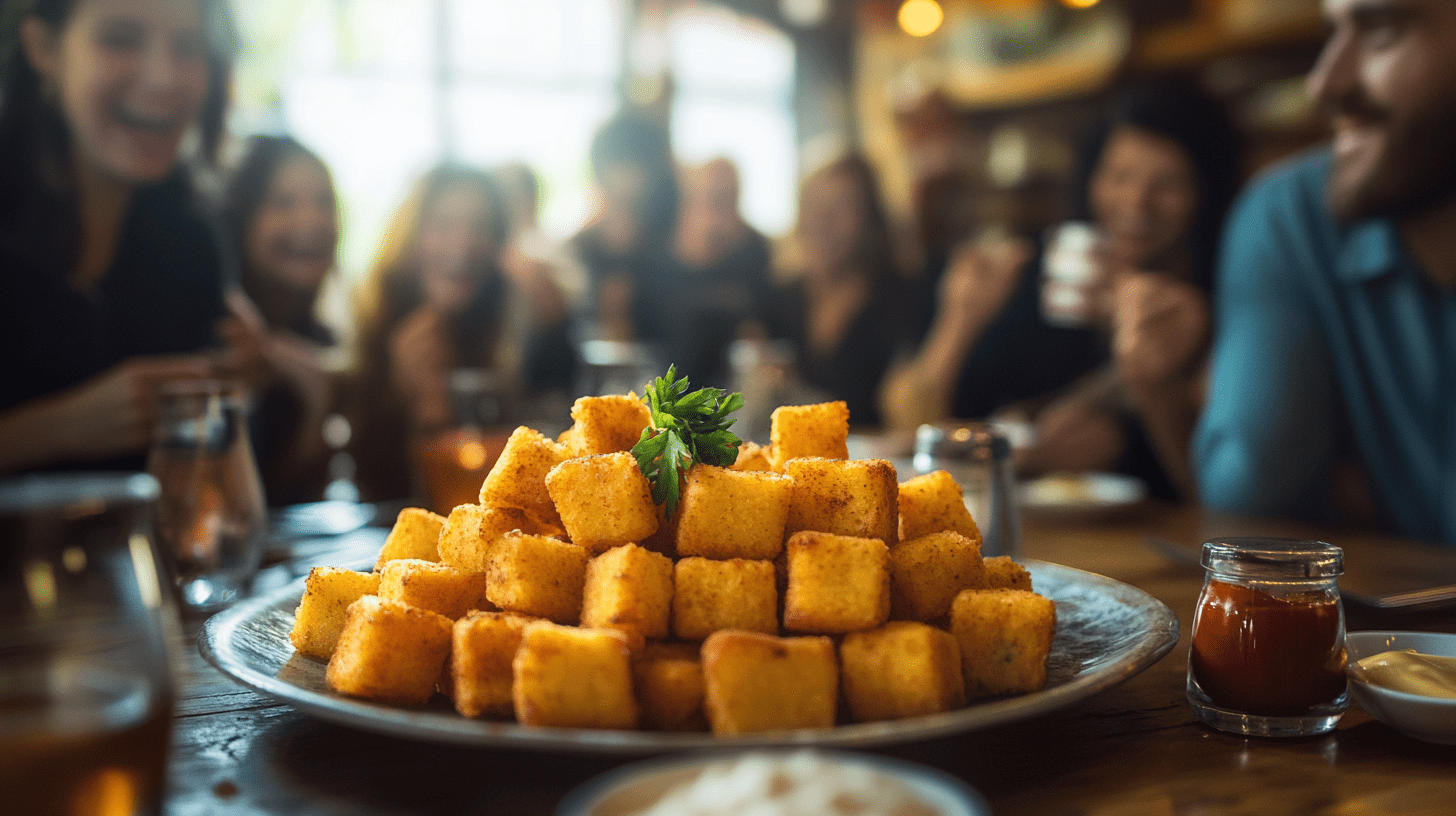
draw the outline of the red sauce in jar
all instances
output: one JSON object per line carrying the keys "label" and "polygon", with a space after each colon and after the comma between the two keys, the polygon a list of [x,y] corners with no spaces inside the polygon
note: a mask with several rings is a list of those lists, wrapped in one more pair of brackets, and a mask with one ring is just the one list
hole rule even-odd
{"label": "red sauce in jar", "polygon": [[1215,704],[1235,711],[1266,716],[1296,716],[1315,706],[1332,702],[1345,692],[1345,650],[1340,636],[1341,614],[1337,599],[1318,592],[1295,594],[1277,598],[1259,590],[1215,580],[1208,582],[1194,616],[1190,666],[1197,683]]}

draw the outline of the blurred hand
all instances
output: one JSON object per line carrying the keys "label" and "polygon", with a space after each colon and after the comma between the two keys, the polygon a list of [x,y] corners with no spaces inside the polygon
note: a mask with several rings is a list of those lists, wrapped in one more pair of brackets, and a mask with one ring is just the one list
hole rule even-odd
{"label": "blurred hand", "polygon": [[950,262],[941,282],[938,294],[940,311],[978,329],[984,327],[1000,313],[1014,291],[1031,253],[1031,246],[1023,239],[1005,239],[991,242],[982,241],[962,243],[953,251]]}
{"label": "blurred hand", "polygon": [[1113,351],[1118,377],[1131,386],[1160,384],[1186,373],[1201,360],[1208,346],[1211,319],[1206,295],[1194,285],[1160,274],[1139,271],[1120,274],[1115,289]]}
{"label": "blurred hand", "polygon": [[450,421],[448,387],[448,374],[451,352],[444,316],[429,307],[421,307],[403,320],[390,337],[390,371],[394,386],[407,403],[411,415],[421,427],[445,427]]}
{"label": "blurred hand", "polygon": [[228,314],[215,325],[215,332],[224,347],[213,355],[215,375],[237,380],[254,392],[260,390],[271,374],[266,356],[266,347],[269,335],[264,320],[252,302],[241,292],[233,291],[224,296]]}
{"label": "blurred hand", "polygon": [[48,417],[48,424],[65,449],[57,452],[59,458],[98,458],[143,450],[150,442],[156,418],[159,391],[167,383],[206,379],[215,375],[213,361],[205,355],[179,355],[129,359],[57,396]]}
{"label": "blurred hand", "polygon": [[1073,397],[1054,402],[1041,411],[1035,422],[1034,442],[1025,448],[1016,450],[1018,472],[1030,476],[1062,471],[1077,472],[1108,470],[1115,466],[1126,444],[1125,435],[1116,417],[1090,400]]}

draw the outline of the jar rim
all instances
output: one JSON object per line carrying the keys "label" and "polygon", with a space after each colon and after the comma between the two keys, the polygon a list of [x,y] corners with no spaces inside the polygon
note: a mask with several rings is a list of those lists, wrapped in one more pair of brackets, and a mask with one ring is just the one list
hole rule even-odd
{"label": "jar rim", "polygon": [[1207,540],[1203,545],[1200,563],[1209,572],[1236,577],[1258,579],[1316,579],[1333,578],[1343,574],[1343,552],[1341,548],[1322,541],[1306,539],[1250,536],[1252,537],[1230,537]]}

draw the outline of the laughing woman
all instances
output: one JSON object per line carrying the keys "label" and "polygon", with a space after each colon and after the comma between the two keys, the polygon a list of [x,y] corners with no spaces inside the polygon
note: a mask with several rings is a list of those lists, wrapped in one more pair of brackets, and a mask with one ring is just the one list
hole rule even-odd
{"label": "laughing woman", "polygon": [[229,58],[223,43],[227,29],[220,0],[36,0],[20,15],[0,94],[0,473],[59,466],[140,468],[151,431],[156,392],[167,381],[210,376],[231,356],[220,352],[219,325],[228,315],[222,258],[215,232],[196,204],[188,171],[178,156],[184,137],[195,131],[206,155],[220,138]]}

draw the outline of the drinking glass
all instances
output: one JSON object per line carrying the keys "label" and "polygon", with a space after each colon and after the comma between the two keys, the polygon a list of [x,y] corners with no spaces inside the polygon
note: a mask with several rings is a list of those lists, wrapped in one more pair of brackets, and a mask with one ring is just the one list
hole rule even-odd
{"label": "drinking glass", "polygon": [[1049,231],[1043,258],[1041,302],[1044,319],[1051,325],[1069,328],[1085,327],[1095,322],[1097,290],[1102,285],[1103,273],[1097,254],[1101,239],[1095,227],[1089,223],[1073,221],[1061,224]]}
{"label": "drinking glass", "polygon": [[263,538],[266,531],[266,507],[261,482],[250,444],[245,411],[238,387],[225,381],[208,380],[169,385],[160,392],[159,417],[147,469],[160,483],[161,493],[157,509],[157,534],[161,550],[184,603],[193,609],[208,610],[240,600],[247,592],[260,563]]}
{"label": "drinking glass", "polygon": [[152,505],[159,493],[155,480],[145,474],[41,475],[0,483],[0,795],[5,813],[90,815],[160,813],[171,724],[172,696],[168,648],[177,636],[176,610],[162,580],[150,529]]}
{"label": "drinking glass", "polygon": [[1010,442],[1002,430],[990,422],[952,421],[944,423],[922,425],[917,429],[913,465],[917,475],[942,470],[948,471],[961,487],[969,510],[982,535],[982,554],[987,557],[1003,556],[1020,557],[1020,514]]}
{"label": "drinking glass", "polygon": [[482,483],[501,452],[513,428],[509,422],[513,414],[514,396],[496,373],[489,370],[461,368],[451,371],[448,383],[451,413],[451,426],[444,430],[420,436],[411,443],[414,465],[430,508],[446,516],[458,505],[478,502]]}

